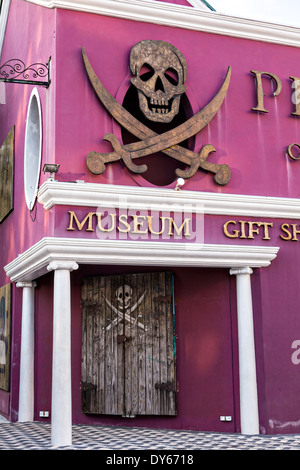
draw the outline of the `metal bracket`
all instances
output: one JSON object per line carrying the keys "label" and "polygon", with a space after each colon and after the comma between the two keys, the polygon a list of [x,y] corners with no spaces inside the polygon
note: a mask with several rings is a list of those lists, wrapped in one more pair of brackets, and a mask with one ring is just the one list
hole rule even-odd
{"label": "metal bracket", "polygon": [[132,338],[124,335],[117,335],[117,343],[120,344],[126,342],[128,342],[132,340]]}
{"label": "metal bracket", "polygon": [[93,384],[89,382],[82,382],[81,389],[82,387],[82,391],[86,392],[87,391],[95,390],[97,389],[97,385]]}
{"label": "metal bracket", "polygon": [[167,381],[169,382],[156,383],[155,385],[155,389],[164,390],[170,392],[175,392],[176,390],[175,386],[175,382],[173,381]]}
{"label": "metal bracket", "polygon": [[[39,63],[35,63],[30,65],[26,67],[25,63],[19,59],[10,59],[0,67],[0,82],[14,83],[25,84],[29,84],[39,86],[49,87],[51,82],[50,77],[50,64],[51,58],[50,56],[46,64]],[[35,80],[39,78],[46,78],[47,81]]]}

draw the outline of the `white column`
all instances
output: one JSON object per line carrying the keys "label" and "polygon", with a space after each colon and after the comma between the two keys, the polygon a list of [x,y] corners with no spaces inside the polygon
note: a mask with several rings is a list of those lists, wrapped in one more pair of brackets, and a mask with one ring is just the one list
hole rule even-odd
{"label": "white column", "polygon": [[251,268],[246,267],[239,269],[231,269],[229,274],[236,275],[237,291],[237,305],[238,327],[239,363],[240,397],[240,407],[241,433],[246,434],[259,434],[259,420],[258,407],[257,384],[256,368],[255,349],[251,285],[251,281],[250,276],[253,272]]}
{"label": "white column", "polygon": [[48,267],[48,271],[54,270],[54,289],[53,312],[53,352],[52,375],[52,395],[51,418],[51,430],[52,428],[51,441],[53,446],[62,446],[71,445],[72,441],[72,404],[71,381],[71,295],[70,272],[78,268],[78,264],[74,262],[60,262],[52,261]]}
{"label": "white column", "polygon": [[16,287],[20,287],[23,289],[22,296],[22,311],[21,334],[20,372],[19,397],[19,408],[18,421],[23,422],[34,421],[34,289],[36,286],[36,282],[17,282]]}

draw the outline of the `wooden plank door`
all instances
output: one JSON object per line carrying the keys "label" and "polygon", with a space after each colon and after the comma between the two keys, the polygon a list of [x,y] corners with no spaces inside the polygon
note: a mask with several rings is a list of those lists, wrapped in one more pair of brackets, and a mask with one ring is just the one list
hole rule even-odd
{"label": "wooden plank door", "polygon": [[166,272],[95,277],[84,280],[82,290],[82,405],[84,413],[109,414],[126,416],[145,415],[176,415],[176,357],[173,301],[173,282],[172,273]]}

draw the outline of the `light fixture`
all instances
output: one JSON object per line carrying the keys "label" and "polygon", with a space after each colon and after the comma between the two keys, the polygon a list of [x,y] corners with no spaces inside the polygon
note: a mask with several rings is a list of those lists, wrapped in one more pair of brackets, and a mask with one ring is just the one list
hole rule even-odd
{"label": "light fixture", "polygon": [[47,179],[50,181],[54,181],[54,177],[53,174],[58,172],[60,165],[58,164],[44,164],[43,171],[45,173],[50,173],[50,177]]}
{"label": "light fixture", "polygon": [[183,178],[179,178],[177,179],[177,183],[175,189],[177,191],[178,191],[182,188],[179,188],[185,184],[185,180]]}

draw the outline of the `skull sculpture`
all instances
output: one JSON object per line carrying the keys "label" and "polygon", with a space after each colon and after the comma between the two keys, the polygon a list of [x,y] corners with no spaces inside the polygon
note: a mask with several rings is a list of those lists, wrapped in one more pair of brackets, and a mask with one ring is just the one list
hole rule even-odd
{"label": "skull sculpture", "polygon": [[125,285],[123,286],[119,286],[117,290],[116,291],[116,297],[119,304],[119,309],[123,309],[124,307],[125,311],[129,306],[132,298],[132,289],[129,285]]}
{"label": "skull sculpture", "polygon": [[[172,45],[163,41],[145,40],[136,44],[132,49],[130,55],[130,68],[132,73],[135,77],[131,79],[131,83],[137,88],[140,108],[146,117],[152,121],[169,123],[179,111],[180,100],[182,95],[186,90],[184,83],[186,79],[186,62],[184,57],[180,51]],[[150,72],[143,75],[143,71],[145,68]]]}

